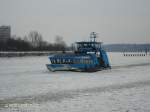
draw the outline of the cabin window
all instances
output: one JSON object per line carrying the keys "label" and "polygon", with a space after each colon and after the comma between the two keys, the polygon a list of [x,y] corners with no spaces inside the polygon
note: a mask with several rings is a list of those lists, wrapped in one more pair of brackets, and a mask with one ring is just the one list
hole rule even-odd
{"label": "cabin window", "polygon": [[54,63],[52,58],[51,60],[50,58],[51,63],[53,64]]}
{"label": "cabin window", "polygon": [[54,59],[54,63],[57,64],[57,59]]}
{"label": "cabin window", "polygon": [[84,60],[83,59],[79,59],[81,60],[78,60],[78,64],[83,64]]}
{"label": "cabin window", "polygon": [[70,62],[71,59],[66,59],[66,63],[69,64],[71,64],[71,60]]}
{"label": "cabin window", "polygon": [[57,64],[61,63],[60,62],[60,60],[58,59],[54,59],[54,63]]}
{"label": "cabin window", "polygon": [[73,64],[77,64],[77,60],[73,60]]}
{"label": "cabin window", "polygon": [[57,64],[60,64],[61,62],[61,60],[59,59],[57,59]]}
{"label": "cabin window", "polygon": [[65,64],[69,64],[69,59],[65,59]]}
{"label": "cabin window", "polygon": [[63,63],[66,64],[67,64],[67,59],[63,59]]}
{"label": "cabin window", "polygon": [[52,58],[51,60],[52,64],[54,64],[54,60]]}
{"label": "cabin window", "polygon": [[68,59],[64,59],[64,64],[68,64]]}
{"label": "cabin window", "polygon": [[50,59],[52,64],[54,63],[52,59]]}
{"label": "cabin window", "polygon": [[80,62],[80,60],[76,59],[74,61],[73,59],[73,64],[79,64]]}
{"label": "cabin window", "polygon": [[84,59],[83,61],[82,59],[82,64],[90,64],[90,60],[88,59]]}
{"label": "cabin window", "polygon": [[86,61],[85,59],[85,64],[93,64],[93,61],[89,59],[87,59]]}
{"label": "cabin window", "polygon": [[86,60],[84,59],[82,59],[81,62],[82,64],[86,64]]}
{"label": "cabin window", "polygon": [[89,59],[86,59],[85,62],[85,64],[89,64]]}
{"label": "cabin window", "polygon": [[63,59],[63,63],[61,64],[66,64],[66,59]]}
{"label": "cabin window", "polygon": [[70,59],[70,64],[73,64],[73,59]]}
{"label": "cabin window", "polygon": [[79,59],[79,64],[83,64],[84,62],[84,60],[82,58],[80,61]]}
{"label": "cabin window", "polygon": [[70,64],[70,59],[67,59],[66,62],[68,64]]}
{"label": "cabin window", "polygon": [[63,59],[60,59],[61,64],[63,64]]}
{"label": "cabin window", "polygon": [[56,60],[56,59],[53,60],[54,62],[55,65],[57,63]]}

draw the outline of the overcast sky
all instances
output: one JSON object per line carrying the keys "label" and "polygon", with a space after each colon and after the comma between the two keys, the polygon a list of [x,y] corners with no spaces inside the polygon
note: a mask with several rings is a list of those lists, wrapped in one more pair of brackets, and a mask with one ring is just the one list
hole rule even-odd
{"label": "overcast sky", "polygon": [[43,39],[53,43],[56,35],[63,36],[65,41],[69,44],[77,41],[84,40],[88,40],[89,34],[94,31],[97,32],[99,37],[98,40],[103,42],[107,44],[110,43],[150,43],[150,0],[0,0],[0,25],[11,25],[12,31],[12,35],[24,36],[33,30],[37,30],[39,32],[43,35]]}

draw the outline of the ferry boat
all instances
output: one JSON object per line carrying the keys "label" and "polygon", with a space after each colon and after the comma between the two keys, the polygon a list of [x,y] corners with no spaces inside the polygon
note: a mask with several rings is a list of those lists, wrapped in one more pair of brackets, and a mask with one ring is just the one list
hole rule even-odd
{"label": "ferry boat", "polygon": [[94,72],[96,71],[105,69],[110,68],[110,66],[107,54],[102,48],[101,45],[103,43],[99,42],[96,42],[97,33],[93,32],[90,35],[90,41],[86,41],[76,42],[75,44],[76,46],[74,52],[70,53],[62,53],[50,55],[49,58],[51,63],[50,64],[46,64],[47,68],[51,71],[77,71],[90,72]]}

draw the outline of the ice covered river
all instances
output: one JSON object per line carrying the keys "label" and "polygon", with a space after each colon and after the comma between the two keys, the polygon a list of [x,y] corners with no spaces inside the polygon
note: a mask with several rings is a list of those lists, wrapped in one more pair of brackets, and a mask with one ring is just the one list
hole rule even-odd
{"label": "ice covered river", "polygon": [[27,57],[5,58],[0,58],[0,112],[150,112],[150,56],[144,56],[124,57],[122,53],[109,53],[110,62],[112,66],[112,70],[105,70],[92,73],[68,72],[49,72],[44,64],[49,63],[48,57],[44,56]]}

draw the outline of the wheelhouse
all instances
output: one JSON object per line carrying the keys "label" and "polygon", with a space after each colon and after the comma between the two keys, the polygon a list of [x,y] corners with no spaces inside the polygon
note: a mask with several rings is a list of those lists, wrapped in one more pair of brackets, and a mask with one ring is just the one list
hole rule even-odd
{"label": "wheelhouse", "polygon": [[101,47],[102,42],[86,42],[82,41],[84,42],[76,42],[76,51],[87,53],[85,52],[98,52],[98,50],[102,48]]}

